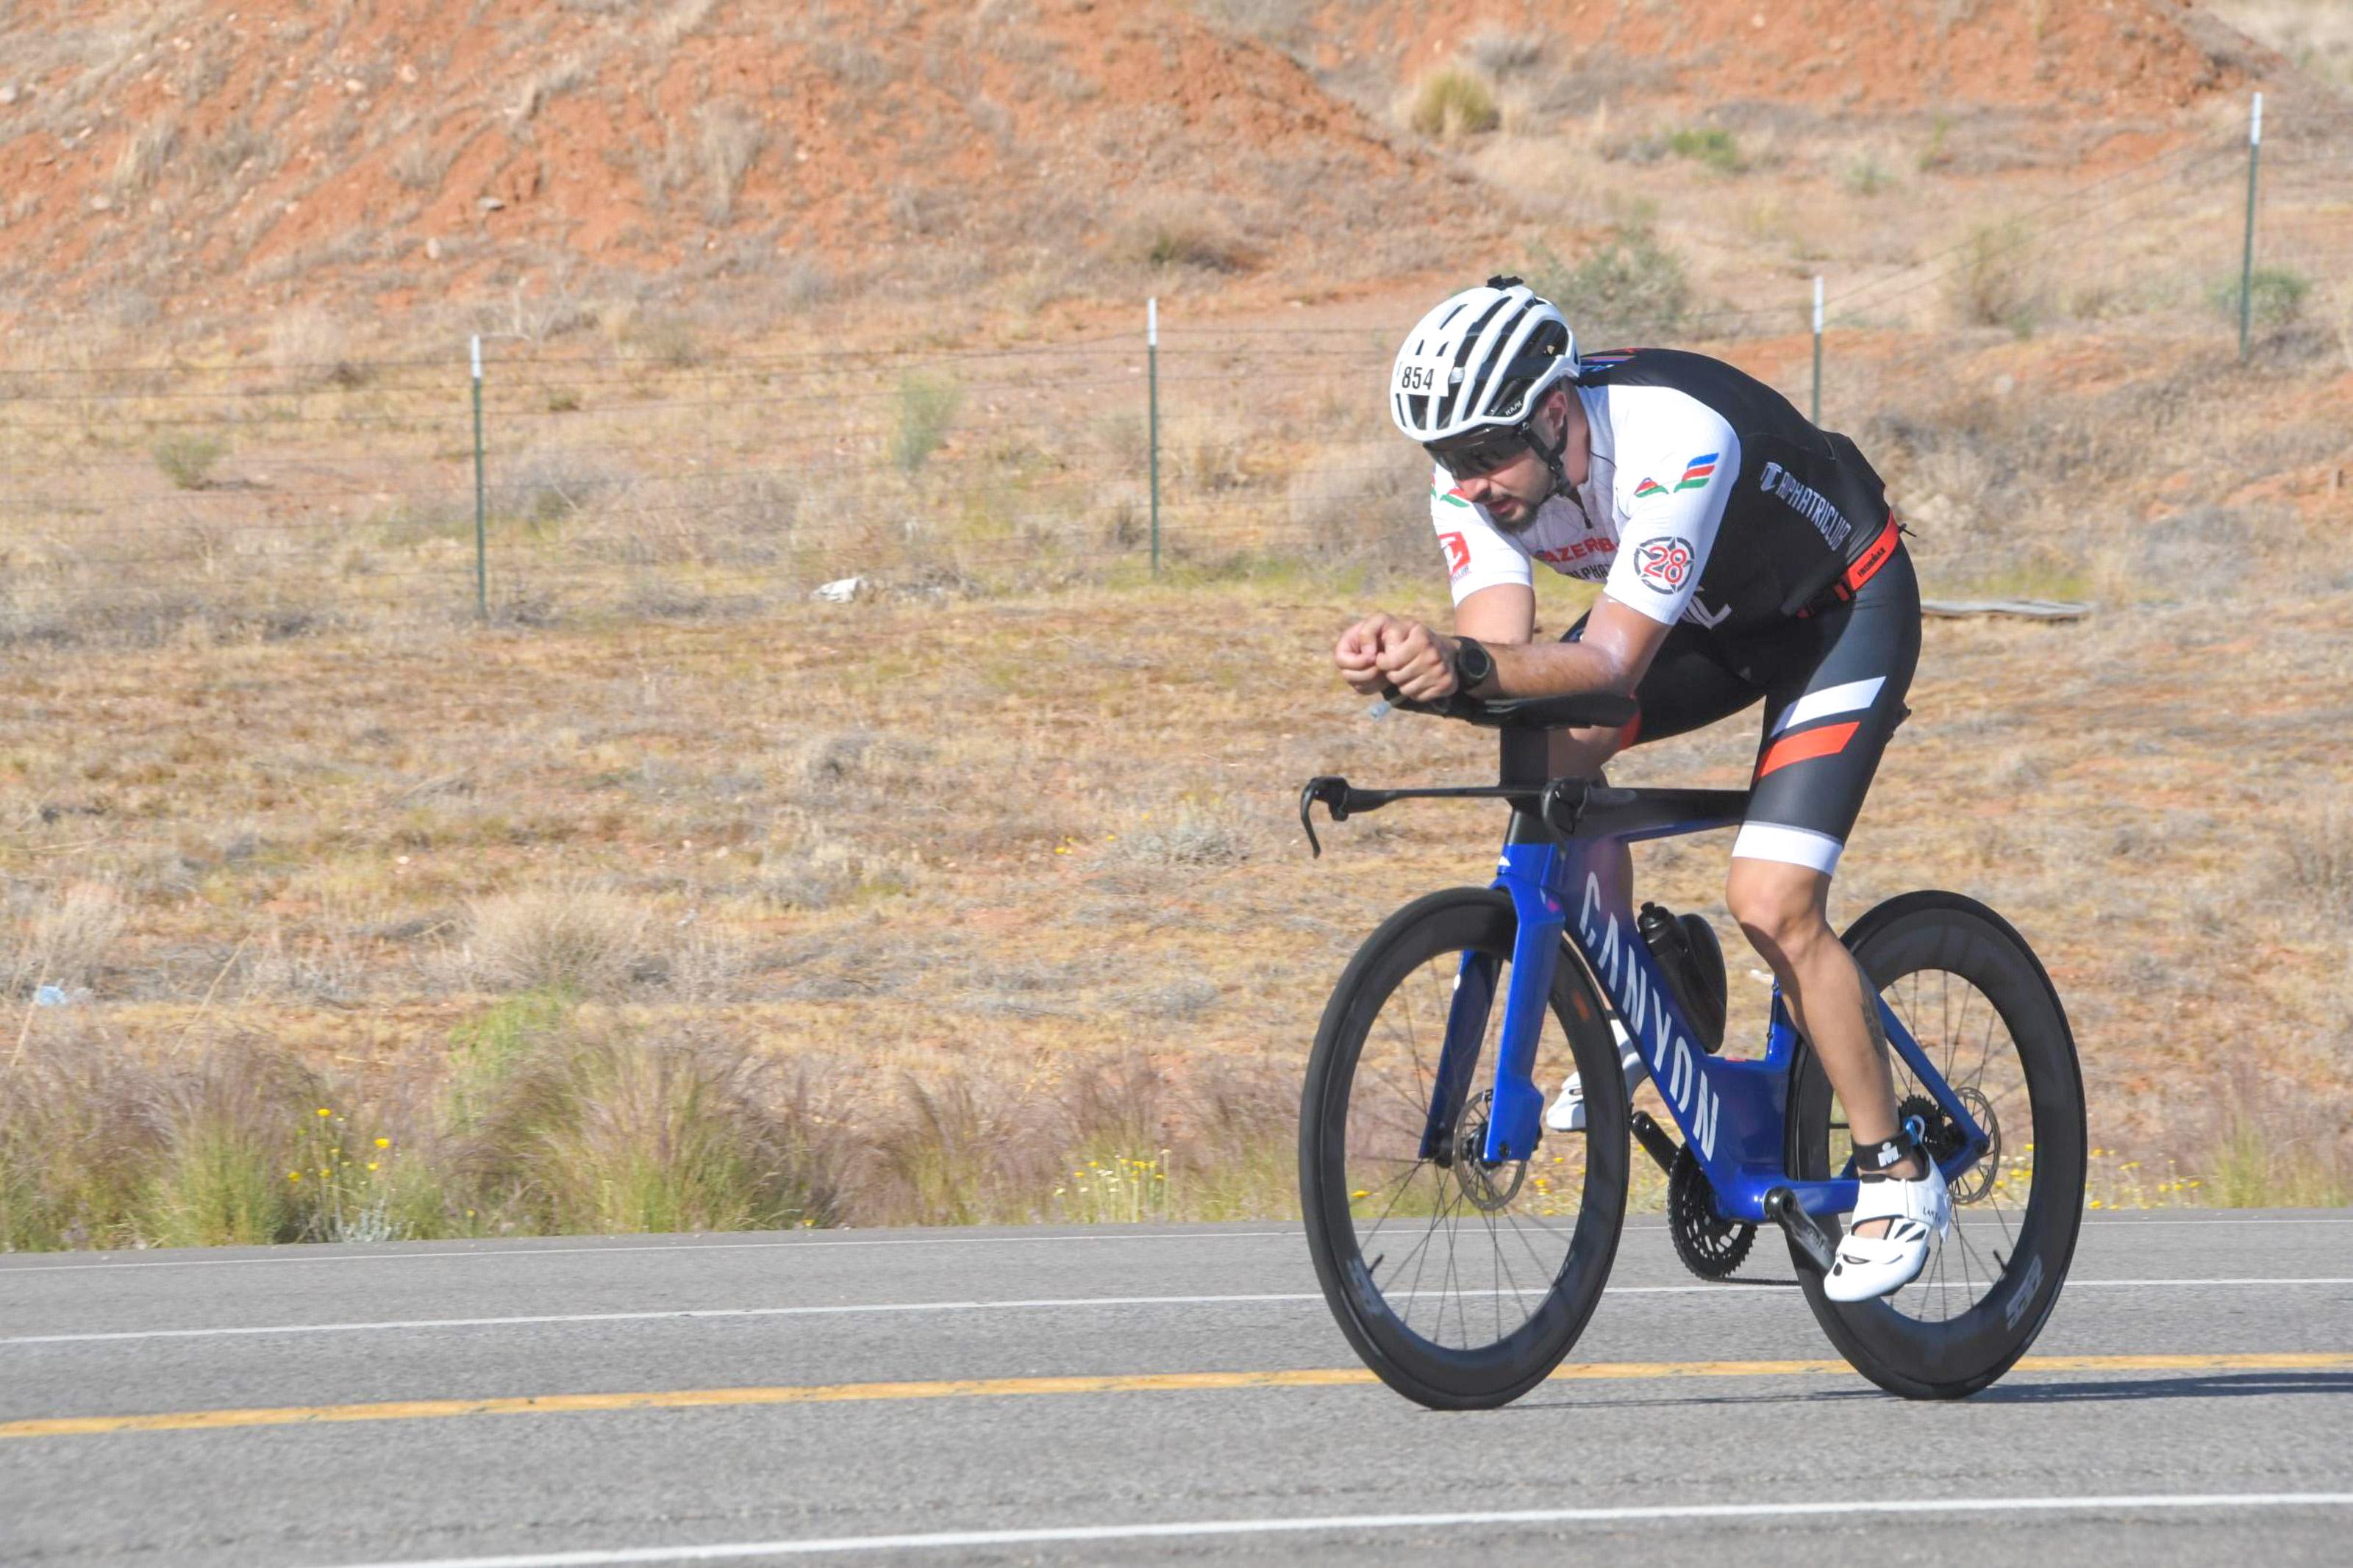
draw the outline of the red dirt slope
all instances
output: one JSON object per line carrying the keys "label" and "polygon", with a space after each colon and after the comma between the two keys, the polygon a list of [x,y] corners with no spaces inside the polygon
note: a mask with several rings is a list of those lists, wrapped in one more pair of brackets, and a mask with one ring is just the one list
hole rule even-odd
{"label": "red dirt slope", "polygon": [[1651,96],[1806,103],[1828,110],[1880,110],[1964,105],[2052,108],[2068,114],[2154,115],[2183,108],[2203,94],[2238,86],[2243,69],[2217,47],[2218,33],[2181,0],[1383,0],[1378,4],[1327,3],[1317,15],[1316,63],[1336,68],[1350,55],[1387,58],[1404,77],[1444,59],[1481,35],[1547,41],[1558,61],[1599,73],[1627,66],[1629,90]]}
{"label": "red dirt slope", "polygon": [[112,15],[89,5],[32,0],[0,16],[0,315],[210,313],[300,298],[406,300],[480,291],[559,260],[653,274],[698,264],[704,279],[854,268],[934,286],[1030,268],[1046,275],[1172,256],[1212,269],[1317,252],[1344,273],[1379,268],[1391,205],[1443,218],[1465,205],[1427,157],[1401,150],[1286,56],[1165,5],[1023,0],[948,7],[900,0],[833,7],[681,0],[661,8],[499,0],[457,8],[431,0],[364,0],[329,9],[289,0],[189,0]]}

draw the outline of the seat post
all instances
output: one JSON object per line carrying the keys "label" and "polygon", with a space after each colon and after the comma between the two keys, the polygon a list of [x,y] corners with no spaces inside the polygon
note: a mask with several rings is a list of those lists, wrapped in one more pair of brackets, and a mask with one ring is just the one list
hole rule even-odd
{"label": "seat post", "polygon": [[1550,731],[1537,729],[1507,728],[1500,730],[1500,784],[1508,787],[1538,787],[1548,780]]}

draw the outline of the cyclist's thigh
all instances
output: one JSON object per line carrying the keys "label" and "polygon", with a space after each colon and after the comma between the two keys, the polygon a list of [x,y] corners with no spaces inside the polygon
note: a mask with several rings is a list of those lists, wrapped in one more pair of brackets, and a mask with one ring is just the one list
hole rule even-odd
{"label": "cyclist's thigh", "polygon": [[1900,549],[1850,602],[1802,625],[1805,631],[1784,644],[1789,662],[1771,674],[1747,816],[1733,847],[1734,857],[1785,862],[1832,874],[1890,736],[1909,712],[1905,702],[1920,648],[1918,584],[1907,553]]}
{"label": "cyclist's thigh", "polygon": [[[1671,628],[1634,694],[1641,709],[1636,719],[1620,736],[1620,747],[1685,733],[1740,711],[1766,695],[1766,687],[1745,678],[1733,668],[1726,651],[1713,634],[1681,621]],[[1581,617],[1560,640],[1579,641],[1587,620]]]}

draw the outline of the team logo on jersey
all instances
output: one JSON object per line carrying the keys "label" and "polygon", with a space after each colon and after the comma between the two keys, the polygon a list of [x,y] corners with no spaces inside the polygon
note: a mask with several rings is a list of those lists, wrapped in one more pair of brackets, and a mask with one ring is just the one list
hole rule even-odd
{"label": "team logo on jersey", "polygon": [[1472,503],[1461,492],[1459,489],[1441,491],[1433,486],[1431,493],[1434,499],[1458,508],[1468,509]]}
{"label": "team logo on jersey", "polygon": [[1664,595],[1673,595],[1688,581],[1696,559],[1696,550],[1688,539],[1677,537],[1647,542],[1638,546],[1633,556],[1637,574],[1645,584]]}
{"label": "team logo on jersey", "polygon": [[1759,489],[1773,495],[1808,520],[1833,550],[1842,548],[1852,531],[1852,525],[1831,501],[1776,462],[1768,462],[1759,479]]}
{"label": "team logo on jersey", "polygon": [[1450,581],[1458,578],[1470,569],[1471,556],[1464,535],[1460,532],[1445,532],[1439,536],[1447,559]]}
{"label": "team logo on jersey", "polygon": [[1673,486],[1663,485],[1647,477],[1638,484],[1633,493],[1635,500],[1642,500],[1706,486],[1715,473],[1719,453],[1710,453],[1693,458]]}

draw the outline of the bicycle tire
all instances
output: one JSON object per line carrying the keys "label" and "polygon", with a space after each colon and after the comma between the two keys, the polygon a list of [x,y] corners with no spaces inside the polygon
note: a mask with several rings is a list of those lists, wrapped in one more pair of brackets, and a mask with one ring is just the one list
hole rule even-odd
{"label": "bicycle tire", "polygon": [[[1950,1310],[1953,1282],[1942,1251],[1915,1284],[1882,1300],[1847,1305],[1827,1298],[1821,1272],[1793,1241],[1790,1253],[1807,1300],[1828,1338],[1855,1368],[1877,1385],[1909,1399],[1957,1399],[1978,1392],[2000,1377],[2032,1344],[2055,1304],[2073,1258],[2083,1210],[2087,1131],[2080,1068],[2063,1007],[2042,966],[2016,930],[1990,909],[1958,894],[1922,890],[1888,900],[1862,915],[1844,935],[1848,947],[1901,1017],[1907,982],[1922,1019],[1905,1018],[1925,1051],[1948,1053],[1939,1069],[1956,1090],[1983,1093],[1984,1071],[1996,1058],[1991,1032],[1997,1020],[2013,1047],[2008,1057],[2030,1099],[2024,1137],[2014,1110],[2000,1118],[2000,1144],[1956,1192],[1956,1232],[1944,1249],[1958,1247],[1969,1300],[1957,1314]],[[1790,1070],[1788,1168],[1800,1179],[1825,1179],[1835,1170],[1831,1144],[1833,1097],[1819,1061],[1803,1043]],[[1953,980],[1990,1005],[1973,1083],[1954,1066],[1956,1038],[1926,1038],[1922,977],[1933,974],[1948,1010]],[[1984,1218],[1961,1194],[1975,1184],[1995,1197],[2020,1165],[2029,1170],[2029,1193],[2014,1226],[2000,1204],[1981,1249],[1963,1228]],[[1937,1320],[1912,1314],[1940,1293],[1947,1310]],[[1972,1261],[1998,1260],[1979,1295]],[[1900,1099],[1908,1068],[1893,1059]],[[1974,1026],[1945,1032],[1965,1043]]]}
{"label": "bicycle tire", "polygon": [[[1381,1258],[1367,1264],[1359,1237],[1348,1169],[1351,1100],[1366,1040],[1385,1006],[1411,975],[1451,952],[1480,952],[1508,962],[1516,924],[1510,899],[1501,891],[1464,888],[1432,893],[1398,910],[1366,940],[1341,975],[1324,1014],[1303,1088],[1299,1158],[1304,1226],[1318,1278],[1340,1329],[1368,1367],[1396,1392],[1436,1410],[1487,1408],[1507,1404],[1544,1382],[1575,1342],[1601,1297],[1622,1224],[1629,1173],[1629,1110],[1617,1052],[1604,1010],[1580,962],[1564,946],[1551,985],[1550,1008],[1586,1087],[1588,1126],[1581,1133],[1546,1132],[1545,1145],[1565,1159],[1574,1139],[1582,1148],[1583,1183],[1574,1228],[1541,1300],[1518,1328],[1481,1347],[1442,1345],[1411,1327],[1411,1289],[1402,1313],[1377,1282]],[[1482,1045],[1472,1089],[1493,1079],[1493,1054]],[[1544,1233],[1557,1242],[1559,1226]]]}

